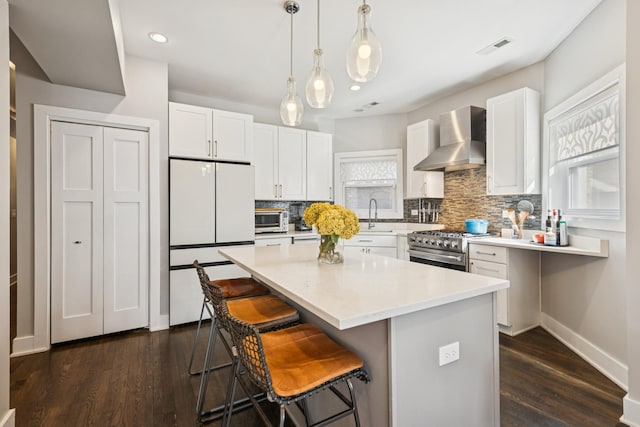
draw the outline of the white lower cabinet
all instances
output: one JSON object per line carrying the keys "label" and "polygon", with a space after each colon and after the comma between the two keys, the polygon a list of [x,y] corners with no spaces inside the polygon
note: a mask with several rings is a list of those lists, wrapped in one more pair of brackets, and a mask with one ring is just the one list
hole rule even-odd
{"label": "white lower cabinet", "polygon": [[500,331],[509,335],[515,335],[539,325],[540,305],[539,264],[540,260],[538,252],[518,249],[510,249],[503,247],[475,244],[471,243],[468,247],[470,272],[476,274],[510,280],[510,288],[497,291],[497,319]]}
{"label": "white lower cabinet", "polygon": [[381,255],[396,258],[397,254],[397,235],[388,233],[382,234],[359,233],[352,238],[344,241],[345,250],[345,254],[355,254],[359,253]]}
{"label": "white lower cabinet", "polygon": [[[194,260],[198,260],[200,264],[204,266],[208,276],[212,280],[242,277],[250,277],[249,273],[237,266],[230,263],[218,253],[218,247],[176,249],[170,250],[170,296],[169,319],[171,326],[198,321],[202,307],[203,295],[197,273],[192,264]],[[204,313],[208,318],[206,309]]]}
{"label": "white lower cabinet", "polygon": [[397,239],[397,247],[396,258],[403,260],[410,261],[409,251],[409,247],[407,237],[407,235],[398,234]]}

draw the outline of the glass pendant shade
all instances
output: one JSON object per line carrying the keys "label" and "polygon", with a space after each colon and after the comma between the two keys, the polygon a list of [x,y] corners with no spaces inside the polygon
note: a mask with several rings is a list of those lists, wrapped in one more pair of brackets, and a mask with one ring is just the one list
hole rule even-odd
{"label": "glass pendant shade", "polygon": [[358,27],[352,39],[346,55],[347,71],[351,79],[358,82],[366,82],[371,80],[376,77],[380,67],[382,59],[382,55],[381,46],[377,37],[371,28],[370,23],[371,8],[368,5],[364,4],[358,8]]}
{"label": "glass pendant shade", "polygon": [[330,104],[334,90],[334,83],[329,73],[324,66],[323,53],[322,49],[314,49],[314,64],[310,75],[306,82],[305,91],[307,102],[313,108],[325,108]]}
{"label": "glass pendant shade", "polygon": [[301,125],[304,108],[301,100],[296,93],[296,85],[295,78],[291,76],[288,78],[287,85],[287,95],[284,96],[281,102],[280,109],[280,115],[283,123],[288,126],[296,126]]}

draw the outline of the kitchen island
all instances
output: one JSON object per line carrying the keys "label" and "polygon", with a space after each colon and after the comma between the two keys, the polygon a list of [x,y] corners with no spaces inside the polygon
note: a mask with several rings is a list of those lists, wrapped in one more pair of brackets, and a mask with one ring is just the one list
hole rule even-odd
{"label": "kitchen island", "polygon": [[[499,404],[498,330],[496,320],[496,291],[509,287],[508,281],[369,254],[347,255],[344,264],[328,265],[316,263],[317,247],[292,245],[276,247],[240,247],[219,249],[222,255],[249,272],[299,309],[304,320],[314,323],[335,339],[361,356],[372,380],[369,384],[355,383],[362,425],[375,426],[452,425],[479,426],[499,426]],[[459,359],[440,366],[440,347],[455,343],[459,344]],[[324,398],[321,393],[310,400],[311,410],[325,412],[334,402],[316,402]],[[352,420],[346,418],[339,425],[351,425]],[[456,359],[450,350],[446,356]]]}

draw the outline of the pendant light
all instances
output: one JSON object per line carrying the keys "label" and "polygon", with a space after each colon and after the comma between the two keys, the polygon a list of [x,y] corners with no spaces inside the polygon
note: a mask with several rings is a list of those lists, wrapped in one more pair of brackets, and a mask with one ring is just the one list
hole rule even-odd
{"label": "pendant light", "polygon": [[296,126],[301,125],[304,108],[301,100],[296,93],[296,82],[293,76],[293,14],[297,13],[299,9],[298,3],[294,1],[286,1],[284,4],[285,11],[290,14],[291,18],[291,37],[290,41],[291,45],[290,58],[290,75],[287,81],[287,93],[282,99],[280,107],[280,113],[283,123],[288,126]]}
{"label": "pendant light", "polygon": [[313,108],[325,108],[330,104],[334,90],[334,86],[333,81],[329,73],[324,66],[323,52],[320,46],[320,0],[317,0],[317,48],[313,51],[314,59],[312,71],[306,82],[305,91],[307,102]]}
{"label": "pendant light", "polygon": [[380,43],[372,29],[370,23],[371,10],[370,6],[366,4],[366,0],[363,0],[363,4],[358,8],[358,26],[347,51],[346,60],[348,74],[352,80],[359,82],[366,82],[371,80],[376,77],[382,61],[382,53]]}

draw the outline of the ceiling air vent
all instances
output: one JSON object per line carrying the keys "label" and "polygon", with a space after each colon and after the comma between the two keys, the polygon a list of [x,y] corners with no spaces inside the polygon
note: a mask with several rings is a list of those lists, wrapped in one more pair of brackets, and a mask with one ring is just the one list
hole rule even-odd
{"label": "ceiling air vent", "polygon": [[513,39],[512,39],[508,37],[502,37],[502,38],[491,44],[477,51],[476,54],[483,55],[487,55],[513,42]]}

